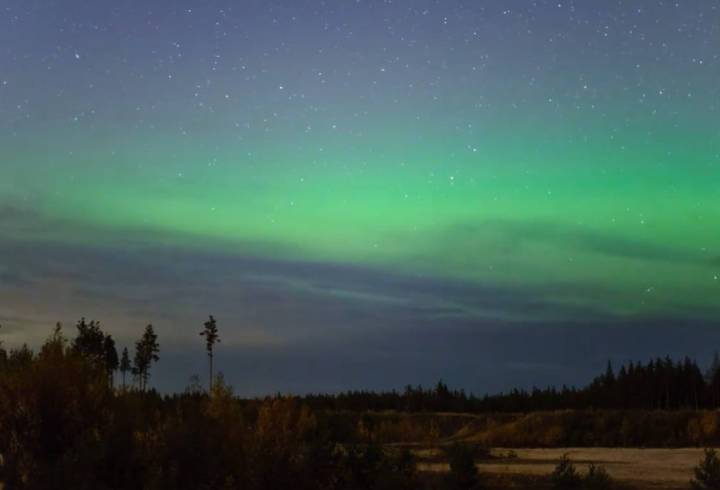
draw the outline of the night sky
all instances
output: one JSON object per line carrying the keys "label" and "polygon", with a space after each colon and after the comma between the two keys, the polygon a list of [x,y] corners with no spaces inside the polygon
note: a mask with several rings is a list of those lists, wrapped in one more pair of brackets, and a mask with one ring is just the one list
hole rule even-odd
{"label": "night sky", "polygon": [[720,4],[712,1],[449,1],[399,0],[152,1],[0,0],[0,321],[5,344],[38,346],[60,320],[70,336],[79,317],[98,318],[121,346],[130,346],[151,321],[159,334],[162,351],[152,382],[162,390],[182,390],[191,374],[205,372],[204,343],[198,334],[209,313],[217,316],[222,340],[215,363],[240,394],[394,388],[439,380],[480,393],[522,386],[583,383],[607,363],[671,354],[707,360],[720,341]]}

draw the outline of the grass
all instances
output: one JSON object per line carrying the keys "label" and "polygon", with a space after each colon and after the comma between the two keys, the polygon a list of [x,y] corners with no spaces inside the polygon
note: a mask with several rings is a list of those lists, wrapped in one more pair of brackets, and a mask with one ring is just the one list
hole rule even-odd
{"label": "grass", "polygon": [[[564,448],[542,449],[512,449],[518,457],[508,458],[509,449],[497,448],[492,450],[490,458],[478,461],[478,466],[482,474],[489,475],[492,481],[505,478],[509,483],[535,479],[540,482],[542,478],[551,473],[563,454],[567,453],[578,469],[585,472],[590,463],[603,466],[614,479],[632,488],[643,489],[676,490],[686,490],[690,488],[689,482],[693,475],[693,469],[703,457],[703,448],[646,449],[640,448]],[[421,471],[433,473],[442,473],[448,470],[448,464],[443,461],[440,450],[427,448],[419,448],[415,450]]]}

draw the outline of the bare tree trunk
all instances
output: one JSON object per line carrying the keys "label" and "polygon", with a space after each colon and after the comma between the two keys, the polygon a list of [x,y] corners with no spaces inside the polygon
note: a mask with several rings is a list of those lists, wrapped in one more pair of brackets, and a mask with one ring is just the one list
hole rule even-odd
{"label": "bare tree trunk", "polygon": [[212,395],[213,385],[213,356],[214,355],[210,354],[209,359],[209,390]]}

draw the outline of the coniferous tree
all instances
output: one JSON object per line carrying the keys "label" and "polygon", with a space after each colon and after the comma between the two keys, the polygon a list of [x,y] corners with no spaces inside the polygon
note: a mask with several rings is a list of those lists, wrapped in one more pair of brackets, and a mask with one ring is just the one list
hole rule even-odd
{"label": "coniferous tree", "polygon": [[220,342],[216,320],[211,314],[208,321],[204,323],[204,330],[199,335],[205,337],[207,354],[209,359],[209,392],[212,393],[213,385],[213,374],[214,344]]}
{"label": "coniferous tree", "polygon": [[136,344],[136,350],[134,360],[133,372],[138,378],[140,390],[144,392],[146,389],[152,363],[159,361],[159,345],[157,342],[157,338],[152,325],[148,325],[141,339]]}
{"label": "coniferous tree", "polygon": [[40,352],[40,356],[49,359],[56,360],[66,355],[67,340],[63,333],[61,324],[59,321],[54,328],[52,333],[43,345]]}
{"label": "coniferous tree", "polygon": [[[5,364],[7,360],[7,352],[3,347],[3,343],[0,339],[0,368],[4,367]],[[0,325],[0,330],[2,327],[2,325]]]}
{"label": "coniferous tree", "polygon": [[126,377],[127,373],[131,372],[132,368],[127,347],[125,347],[122,352],[122,354],[119,365],[119,369],[121,373],[122,377],[122,387],[124,391],[126,387]]}
{"label": "coniferous tree", "polygon": [[720,404],[720,370],[716,370],[712,378],[709,383],[710,399],[713,407],[718,407]]}
{"label": "coniferous tree", "polygon": [[613,370],[611,361],[609,360],[608,359],[606,370],[604,377],[604,381],[606,385],[612,385],[615,381],[615,375]]}
{"label": "coniferous tree", "polygon": [[[87,360],[93,368],[106,376],[109,385],[112,386],[113,382],[113,373],[117,370],[119,362],[114,340],[111,335],[105,335],[98,321],[93,320],[88,323],[84,317],[76,325],[78,333],[72,344],[73,351]],[[60,323],[57,328],[61,328]]]}
{"label": "coniferous tree", "polygon": [[712,361],[710,365],[705,373],[704,378],[707,383],[711,383],[716,374],[720,369],[720,354],[716,350],[713,355]]}
{"label": "coniferous tree", "polygon": [[114,374],[117,370],[119,366],[119,360],[114,340],[111,335],[107,335],[104,340],[104,353],[105,369],[109,384],[112,388],[114,379]]}
{"label": "coniferous tree", "polygon": [[105,368],[105,336],[98,321],[93,320],[88,323],[84,317],[76,325],[77,331],[77,335],[72,343],[72,347],[75,352],[89,360],[94,367],[99,368]]}
{"label": "coniferous tree", "polygon": [[[715,381],[720,373],[720,358],[717,351],[715,351],[710,365],[703,375],[701,384],[708,390],[704,393],[705,399],[701,401],[704,403],[710,403],[710,406],[715,407],[718,405],[718,399],[715,388]],[[695,367],[699,369],[696,363]]]}

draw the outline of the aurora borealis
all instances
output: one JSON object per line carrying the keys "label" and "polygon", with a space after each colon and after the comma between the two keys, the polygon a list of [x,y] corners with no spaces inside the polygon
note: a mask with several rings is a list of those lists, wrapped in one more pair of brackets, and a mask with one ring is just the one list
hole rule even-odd
{"label": "aurora borealis", "polygon": [[0,318],[7,343],[39,342],[58,319],[69,326],[80,316],[99,318],[126,345],[148,321],[156,325],[167,362],[159,373],[159,384],[176,389],[203,366],[197,332],[208,313],[217,315],[224,341],[219,364],[240,392],[332,390],[435,382],[440,377],[478,392],[534,383],[582,381],[607,360],[671,353],[704,357],[720,345],[720,122],[720,5],[706,1],[383,1],[339,0],[90,2],[10,0],[0,3]]}

